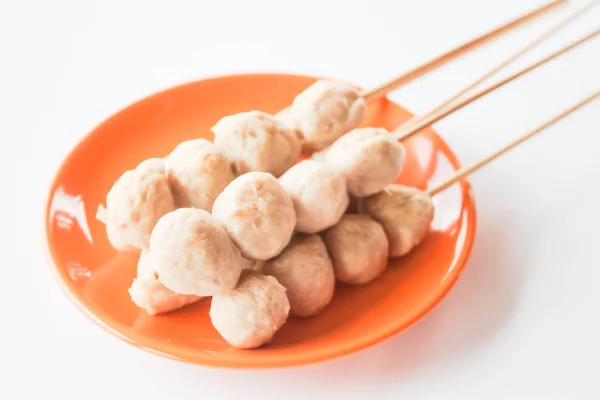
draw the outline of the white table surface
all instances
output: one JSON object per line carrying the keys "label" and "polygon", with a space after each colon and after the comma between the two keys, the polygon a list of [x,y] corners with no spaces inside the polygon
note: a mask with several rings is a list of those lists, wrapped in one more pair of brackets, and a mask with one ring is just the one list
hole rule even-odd
{"label": "white table surface", "polygon": [[[264,371],[218,370],[173,362],[131,347],[95,326],[68,301],[51,277],[41,246],[42,210],[50,179],[71,147],[104,118],[145,95],[183,82],[226,73],[254,71],[282,71],[334,76],[370,87],[544,3],[539,0],[496,0],[348,1],[344,8],[341,1],[116,1],[0,1],[0,126],[3,176],[7,179],[0,202],[3,263],[0,276],[0,399],[38,399],[58,395],[63,399],[309,399],[316,398],[437,399],[599,399],[600,282],[598,184],[600,180],[600,100],[585,108],[471,177],[478,210],[478,229],[472,256],[462,278],[436,309],[408,331],[373,348],[338,360],[306,367]],[[474,161],[600,87],[600,42],[598,38],[437,124],[436,129],[454,148],[464,164]],[[427,110],[583,3],[575,0],[568,6],[390,95],[417,114]],[[507,70],[514,70],[600,26],[600,6]]]}

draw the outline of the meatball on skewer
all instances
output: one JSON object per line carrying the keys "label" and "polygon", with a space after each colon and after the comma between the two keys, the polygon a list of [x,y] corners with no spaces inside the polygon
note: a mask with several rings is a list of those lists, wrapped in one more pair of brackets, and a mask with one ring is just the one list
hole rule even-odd
{"label": "meatball on skewer", "polygon": [[233,180],[215,200],[212,211],[213,216],[224,228],[245,258],[256,261],[267,260],[278,255],[289,242],[293,233],[296,222],[296,216],[292,199],[273,175],[263,172],[251,172],[240,176]]}
{"label": "meatball on skewer", "polygon": [[284,249],[280,255],[266,263],[262,273],[274,276],[280,284],[284,285],[290,304],[290,315],[305,317],[315,315],[322,311],[331,301],[334,293],[335,279],[333,265],[323,241],[319,235],[313,234],[299,234],[293,237],[289,245]]}
{"label": "meatball on skewer", "polygon": [[218,221],[210,214],[203,210],[188,208],[180,208],[162,217],[155,226],[150,239],[149,259],[153,266],[157,280],[170,290],[180,294],[202,296],[211,296],[228,292],[234,288],[238,281],[244,262],[240,252]]}
{"label": "meatball on skewer", "polygon": [[209,313],[212,324],[222,337],[232,346],[245,349],[257,348],[270,342],[288,319],[290,305],[285,288],[273,276],[265,275],[256,271],[244,270],[236,287],[230,292],[213,297]]}
{"label": "meatball on skewer", "polygon": [[233,171],[237,176],[251,171],[266,172],[278,177],[294,164],[301,152],[301,140],[296,131],[274,117],[262,111],[248,111],[224,117],[217,122],[211,129],[215,136],[214,141],[215,147],[230,160]]}
{"label": "meatball on skewer", "polygon": [[301,132],[304,140],[303,145],[306,150],[318,150],[332,143],[341,136],[352,129],[358,127],[366,113],[366,101],[355,88],[342,82],[331,80],[319,80],[295,97],[291,106],[275,115],[291,127]]}
{"label": "meatball on skewer", "polygon": [[404,164],[405,152],[403,145],[398,142],[384,128],[360,128],[352,131],[343,136],[334,143],[325,154],[325,163],[335,171],[342,173],[346,178],[349,192],[356,197],[364,197],[379,192],[386,186],[394,182],[400,173]]}
{"label": "meatball on skewer", "polygon": [[346,283],[357,285],[365,284],[375,279],[383,273],[388,263],[389,247],[388,240],[381,225],[366,215],[354,214],[347,214],[335,225],[324,232],[323,237],[326,246],[332,260],[336,280]]}
{"label": "meatball on skewer", "polygon": [[158,220],[163,216],[176,208],[174,198],[168,181],[165,167],[161,158],[151,158],[140,163],[135,169],[127,171],[120,176],[109,191],[106,198],[106,208],[99,206],[96,218],[106,225],[107,235],[110,242],[117,250],[138,249],[148,249],[150,235]]}
{"label": "meatball on skewer", "polygon": [[175,195],[176,205],[180,207],[192,207],[210,212],[215,199],[235,177],[232,171],[228,158],[218,151],[217,147],[211,142],[205,139],[195,139],[182,142],[165,158],[165,162],[167,177]]}
{"label": "meatball on skewer", "polygon": [[410,252],[414,247],[420,243],[427,233],[434,216],[434,207],[430,197],[427,193],[414,188],[394,184],[385,188],[385,190],[374,195],[360,199],[358,203],[359,212],[367,214],[381,225],[385,231],[389,242],[389,257],[400,257]]}
{"label": "meatball on skewer", "polygon": [[291,197],[294,205],[297,220],[295,228],[296,232],[317,233],[337,223],[348,207],[349,201],[345,176],[341,173],[337,172],[323,163],[312,160],[303,160],[291,168],[279,178],[279,182]]}

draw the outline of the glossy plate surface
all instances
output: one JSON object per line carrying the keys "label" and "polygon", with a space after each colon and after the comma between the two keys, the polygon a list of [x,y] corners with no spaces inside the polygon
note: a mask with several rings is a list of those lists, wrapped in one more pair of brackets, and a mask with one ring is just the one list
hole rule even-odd
{"label": "glossy plate surface", "polygon": [[[475,208],[467,181],[453,186],[434,198],[436,214],[431,231],[424,242],[408,256],[391,262],[385,274],[366,286],[352,287],[338,284],[333,302],[318,316],[305,319],[291,317],[269,346],[253,350],[240,350],[230,347],[212,327],[208,314],[210,299],[166,315],[151,317],[136,307],[130,299],[127,291],[135,275],[137,256],[115,253],[108,243],[103,225],[94,219],[97,207],[105,202],[106,194],[118,176],[146,158],[166,156],[180,141],[198,137],[213,138],[209,128],[223,116],[253,109],[274,113],[290,104],[294,97],[317,78],[296,75],[260,74],[218,77],[186,84],[155,94],[126,108],[105,121],[79,143],[59,170],[49,195],[45,220],[49,258],[58,281],[72,301],[94,321],[115,335],[141,348],[182,361],[213,366],[237,368],[259,368],[298,365],[331,359],[371,346],[401,331],[416,321],[435,306],[457,279],[468,257],[475,232]],[[451,175],[459,166],[457,159],[442,139],[429,129],[405,141],[407,160],[398,182],[423,189]],[[369,102],[369,113],[362,126],[381,126],[391,130],[411,117],[410,113],[385,99]]]}

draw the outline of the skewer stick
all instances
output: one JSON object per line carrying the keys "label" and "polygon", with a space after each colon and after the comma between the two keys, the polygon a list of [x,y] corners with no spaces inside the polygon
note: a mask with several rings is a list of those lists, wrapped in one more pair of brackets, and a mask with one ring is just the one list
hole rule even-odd
{"label": "skewer stick", "polygon": [[540,60],[491,86],[480,91],[469,97],[426,118],[407,128],[401,127],[392,133],[394,138],[400,141],[409,137],[440,120],[446,116],[456,111],[500,87],[535,69],[536,68],[591,39],[600,33],[599,29],[564,47],[541,60]]}
{"label": "skewer stick", "polygon": [[428,193],[430,196],[434,196],[465,177],[481,168],[503,154],[557,122],[580,108],[595,99],[600,97],[600,90],[567,109],[549,120],[533,130],[523,135],[499,150],[493,153],[471,166],[460,170],[452,177],[435,187],[429,190]]}
{"label": "skewer stick", "polygon": [[407,128],[416,122],[432,115],[443,109],[463,95],[481,83],[495,74],[506,66],[537,46],[545,40],[584,14],[600,2],[600,0],[593,0],[588,3],[552,27],[543,34],[514,54],[506,59],[486,73],[453,95],[442,102],[437,106],[426,114],[422,116],[415,116],[403,124],[403,128]]}
{"label": "skewer stick", "polygon": [[474,50],[495,39],[513,30],[526,23],[538,18],[559,6],[566,4],[568,0],[555,0],[524,15],[508,23],[439,56],[434,59],[411,70],[395,78],[376,87],[362,93],[362,96],[366,99],[377,97],[408,83],[429,72],[469,52]]}

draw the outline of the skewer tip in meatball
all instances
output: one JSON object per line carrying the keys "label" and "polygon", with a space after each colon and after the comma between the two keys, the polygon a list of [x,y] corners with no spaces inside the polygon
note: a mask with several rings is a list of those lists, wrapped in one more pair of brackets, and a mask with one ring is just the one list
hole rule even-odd
{"label": "skewer tip in meatball", "polygon": [[178,207],[192,207],[205,210],[210,212],[215,199],[222,191],[235,177],[231,169],[229,160],[217,148],[213,143],[205,139],[186,140],[179,144],[165,159],[168,180],[173,190]]}
{"label": "skewer tip in meatball", "polygon": [[290,124],[297,126],[303,134],[305,150],[318,150],[332,143],[342,135],[358,126],[366,114],[366,103],[357,90],[351,86],[342,82],[330,80],[319,80],[307,88],[294,99],[288,115],[284,115],[285,120],[291,120]]}
{"label": "skewer tip in meatball", "polygon": [[213,297],[209,313],[213,326],[226,341],[234,347],[247,349],[259,347],[270,342],[287,320],[290,309],[290,304],[284,287],[274,277],[265,275],[256,271],[244,270],[236,287],[231,292]]}
{"label": "skewer tip in meatball", "polygon": [[157,276],[158,281],[176,293],[200,296],[210,296],[227,292],[235,287],[240,275],[243,263],[240,252],[216,219],[206,211],[192,208],[180,208],[162,217],[158,222],[151,235],[149,256]]}
{"label": "skewer tip in meatball", "polygon": [[159,219],[167,213],[175,209],[175,204],[172,192],[167,180],[165,168],[162,159],[156,158],[151,158],[140,163],[135,169],[127,171],[120,176],[109,191],[106,198],[106,212],[99,210],[97,216],[105,220],[109,241],[118,249],[130,248],[147,249],[151,232]]}
{"label": "skewer tip in meatball", "polygon": [[213,208],[212,213],[216,220],[220,222],[239,249],[244,257],[253,260],[266,260],[279,254],[290,241],[296,222],[296,217],[292,200],[288,194],[273,175],[263,172],[251,172],[240,176],[233,180],[216,199]]}
{"label": "skewer tip in meatball", "polygon": [[346,177],[349,192],[355,197],[365,197],[380,191],[386,186],[394,182],[400,173],[404,164],[405,154],[404,147],[397,141],[384,128],[360,128],[352,131],[343,136],[334,143],[326,153],[326,163],[335,170],[343,173]]}
{"label": "skewer tip in meatball", "polygon": [[324,243],[320,236],[316,234],[297,234],[279,256],[267,262],[262,273],[274,276],[285,288],[291,307],[290,314],[298,316],[310,316],[318,314],[331,302],[334,293],[335,281],[333,266]]}
{"label": "skewer tip in meatball", "polygon": [[234,174],[239,175],[252,171],[269,172],[277,178],[293,165],[301,152],[301,139],[296,131],[283,122],[264,112],[258,111],[249,111],[227,116],[218,121],[211,129],[215,136],[214,143],[219,151],[223,153],[230,161]]}
{"label": "skewer tip in meatball", "polygon": [[430,197],[427,193],[414,188],[394,184],[387,187],[384,191],[368,197],[360,199],[359,206],[360,211],[367,214],[382,225],[387,235],[390,247],[390,257],[399,257],[408,253],[423,240],[428,231],[434,216],[434,207]]}
{"label": "skewer tip in meatball", "polygon": [[336,279],[345,283],[358,285],[368,283],[382,274],[387,266],[389,250],[387,238],[381,225],[366,215],[353,214],[344,216],[338,223],[324,233],[324,241],[332,260]]}
{"label": "skewer tip in meatball", "polygon": [[348,207],[349,201],[345,175],[333,170],[323,163],[312,160],[303,160],[291,168],[279,178],[280,183],[290,196],[294,204],[297,220],[295,230],[299,232],[314,233],[321,231],[337,223]]}

